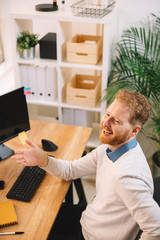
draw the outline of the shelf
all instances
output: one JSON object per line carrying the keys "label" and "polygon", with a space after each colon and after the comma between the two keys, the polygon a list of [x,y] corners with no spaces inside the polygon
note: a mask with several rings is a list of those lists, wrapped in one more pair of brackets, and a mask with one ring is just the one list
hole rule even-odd
{"label": "shelf", "polygon": [[59,106],[58,101],[50,102],[48,102],[44,100],[43,101],[37,100],[29,100],[28,98],[27,103],[29,104],[33,104],[45,106],[53,106],[58,107]]}
{"label": "shelf", "polygon": [[47,20],[61,21],[74,22],[88,23],[103,24],[107,22],[108,24],[112,19],[112,15],[114,14],[114,10],[109,14],[102,18],[97,18],[91,17],[93,18],[74,16],[73,14],[70,7],[66,7],[57,11],[53,12],[40,12],[35,10],[34,7],[30,9],[21,9],[21,10],[14,13],[11,13],[12,18],[17,19],[26,19]]}
{"label": "shelf", "polygon": [[44,59],[39,58],[35,58],[31,60],[26,60],[18,58],[17,63],[20,64],[36,65],[43,67],[56,67],[58,63],[57,62],[56,60]]}
{"label": "shelf", "polygon": [[17,63],[20,64],[37,65],[43,67],[54,67],[58,66],[68,68],[73,68],[86,69],[90,69],[99,71],[103,71],[102,61],[102,57],[100,60],[97,65],[86,64],[72,63],[66,61],[68,60],[61,61],[63,62],[59,62],[56,60],[44,59],[37,57],[33,58],[35,59],[28,60],[22,59],[18,57],[17,58]]}
{"label": "shelf", "polygon": [[97,107],[92,108],[94,107],[90,108],[92,107],[86,107],[73,105],[69,105],[65,103],[62,103],[59,105],[63,108],[76,109],[90,111],[97,112],[101,112],[100,104],[97,104]]}
{"label": "shelf", "polygon": [[[30,86],[34,83],[35,90],[32,92],[39,90],[38,95],[40,96],[42,92],[46,94],[44,90],[48,90],[46,82],[47,77],[46,76],[47,68],[54,68],[55,74],[49,77],[52,86],[49,90],[53,88],[56,97],[56,101],[50,102],[45,100],[31,99],[27,98],[31,114],[38,119],[45,119],[49,121],[54,121],[58,117],[60,123],[64,122],[67,116],[69,120],[68,124],[72,123],[71,117],[70,113],[76,116],[80,112],[79,123],[90,127],[93,120],[93,131],[89,140],[87,146],[93,148],[100,145],[99,134],[99,130],[100,120],[105,111],[105,103],[99,100],[96,107],[87,107],[72,105],[66,103],[66,86],[75,74],[90,75],[101,76],[101,96],[103,97],[105,89],[107,85],[107,81],[110,70],[112,49],[113,30],[115,26],[113,26],[113,21],[115,18],[115,12],[114,10],[109,14],[102,18],[94,18],[74,16],[69,6],[54,12],[40,12],[35,10],[35,6],[31,9],[21,9],[18,11],[11,14],[12,32],[13,56],[16,85],[18,87],[25,82],[24,86]],[[19,58],[16,46],[16,39],[18,34],[23,30],[27,30],[34,33],[39,33],[39,40],[48,33],[51,32],[55,32],[57,39],[57,60],[47,59],[43,59],[39,57],[39,46],[37,45],[35,50],[36,56],[33,60],[24,60]],[[67,52],[67,42],[72,39],[75,34],[88,35],[95,35],[102,36],[103,41],[102,56],[97,65],[95,65],[67,62],[66,58]],[[28,69],[33,68],[33,73],[37,67],[44,68],[42,76],[34,73],[34,78],[35,82],[32,81],[32,76]],[[24,81],[23,77],[24,75],[29,77]],[[51,116],[47,116],[47,113],[51,114]],[[73,125],[77,122],[73,120]],[[44,110],[44,115],[42,114],[42,110]],[[53,83],[55,83],[54,87],[53,87]]]}
{"label": "shelf", "polygon": [[66,59],[61,62],[60,65],[61,67],[74,68],[89,69],[97,70],[98,72],[98,70],[101,71],[103,70],[102,62],[102,58],[101,58],[97,65],[86,64],[72,63],[67,62],[67,61]]}

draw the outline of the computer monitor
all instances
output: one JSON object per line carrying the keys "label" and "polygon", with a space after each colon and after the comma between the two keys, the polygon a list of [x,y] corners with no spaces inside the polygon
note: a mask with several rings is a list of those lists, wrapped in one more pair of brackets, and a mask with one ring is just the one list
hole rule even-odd
{"label": "computer monitor", "polygon": [[11,156],[14,152],[14,151],[3,144],[5,142],[12,138],[16,137],[20,132],[29,130],[30,128],[29,118],[28,114],[28,110],[26,101],[26,97],[24,94],[24,87],[22,87],[5,94],[0,96],[0,160],[6,159],[7,157]]}

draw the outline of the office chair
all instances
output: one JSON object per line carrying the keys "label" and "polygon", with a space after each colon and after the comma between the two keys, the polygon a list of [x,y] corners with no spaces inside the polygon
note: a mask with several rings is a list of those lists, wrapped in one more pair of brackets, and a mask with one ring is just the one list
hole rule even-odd
{"label": "office chair", "polygon": [[[54,224],[52,228],[49,236],[47,240],[84,240],[83,235],[82,237],[81,229],[80,220],[82,212],[84,211],[87,205],[87,202],[81,179],[76,179],[71,182],[70,186],[66,195],[65,200],[62,205]],[[74,204],[73,195],[73,183],[79,199],[79,202],[76,204]],[[85,152],[84,151],[83,156],[87,153]]]}
{"label": "office chair", "polygon": [[[82,184],[79,178],[78,180],[77,178],[76,183],[74,181],[72,182],[65,198],[65,201],[63,202],[60,210],[54,224],[52,228],[49,236],[47,240],[84,240],[81,229],[80,220],[82,212],[85,210],[87,203],[83,190]],[[79,187],[80,185],[80,194],[78,191],[77,194],[79,197],[79,202],[76,204],[74,204],[73,197],[73,182],[75,185],[75,189],[76,187],[77,182]]]}
{"label": "office chair", "polygon": [[[154,193],[153,197],[154,199],[158,204],[160,207],[160,176],[159,176],[155,178],[154,181]],[[137,235],[135,240],[139,240],[142,233],[142,230],[140,229]]]}

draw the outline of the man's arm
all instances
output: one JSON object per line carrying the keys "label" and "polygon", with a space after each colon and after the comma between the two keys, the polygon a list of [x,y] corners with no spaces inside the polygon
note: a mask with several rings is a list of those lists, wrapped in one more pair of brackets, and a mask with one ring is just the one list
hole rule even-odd
{"label": "man's arm", "polygon": [[90,153],[89,153],[83,157],[75,160],[73,161],[68,161],[60,159],[57,159],[53,157],[48,157],[49,160],[47,166],[42,168],[44,169],[51,174],[66,180],[68,180],[80,178],[84,176],[92,174],[96,172],[96,150],[94,150]]}
{"label": "man's arm", "polygon": [[96,150],[93,150],[92,153],[87,154],[86,156],[76,160],[72,161],[67,161],[59,159],[56,159],[52,157],[49,157],[41,151],[41,149],[35,144],[28,140],[26,140],[26,143],[31,147],[24,149],[15,151],[15,155],[11,158],[16,160],[16,163],[21,164],[24,166],[39,166],[43,168],[51,174],[59,177],[63,179],[68,180],[79,178],[83,176],[95,173],[96,170],[97,154]]}

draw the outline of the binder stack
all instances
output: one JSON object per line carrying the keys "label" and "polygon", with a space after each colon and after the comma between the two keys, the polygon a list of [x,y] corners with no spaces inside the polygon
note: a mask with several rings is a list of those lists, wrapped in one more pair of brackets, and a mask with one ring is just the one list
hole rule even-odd
{"label": "binder stack", "polygon": [[45,81],[45,69],[46,68],[37,66],[36,69],[36,74],[37,84],[38,100],[45,100],[45,90],[46,86]]}
{"label": "binder stack", "polygon": [[33,65],[29,65],[28,68],[28,84],[31,89],[31,92],[30,99],[35,100],[37,99],[37,88],[36,84],[37,86],[36,81],[36,71],[34,66]]}
{"label": "binder stack", "polygon": [[20,72],[21,86],[24,86],[25,88],[29,88],[31,89],[31,93],[30,95],[26,95],[27,99],[31,100],[35,100],[51,102],[55,101],[57,97],[57,73],[56,68],[52,67],[44,67],[32,65],[22,65],[24,64],[20,65]]}
{"label": "binder stack", "polygon": [[56,69],[54,68],[47,67],[46,70],[46,95],[45,97],[48,102],[51,102],[56,100],[57,94],[57,78]]}
{"label": "binder stack", "polygon": [[[29,87],[28,76],[28,66],[26,65],[22,65],[24,64],[20,65],[20,80],[21,86],[25,86],[23,87],[27,88]],[[30,95],[26,95],[26,99],[29,100],[30,99]]]}

